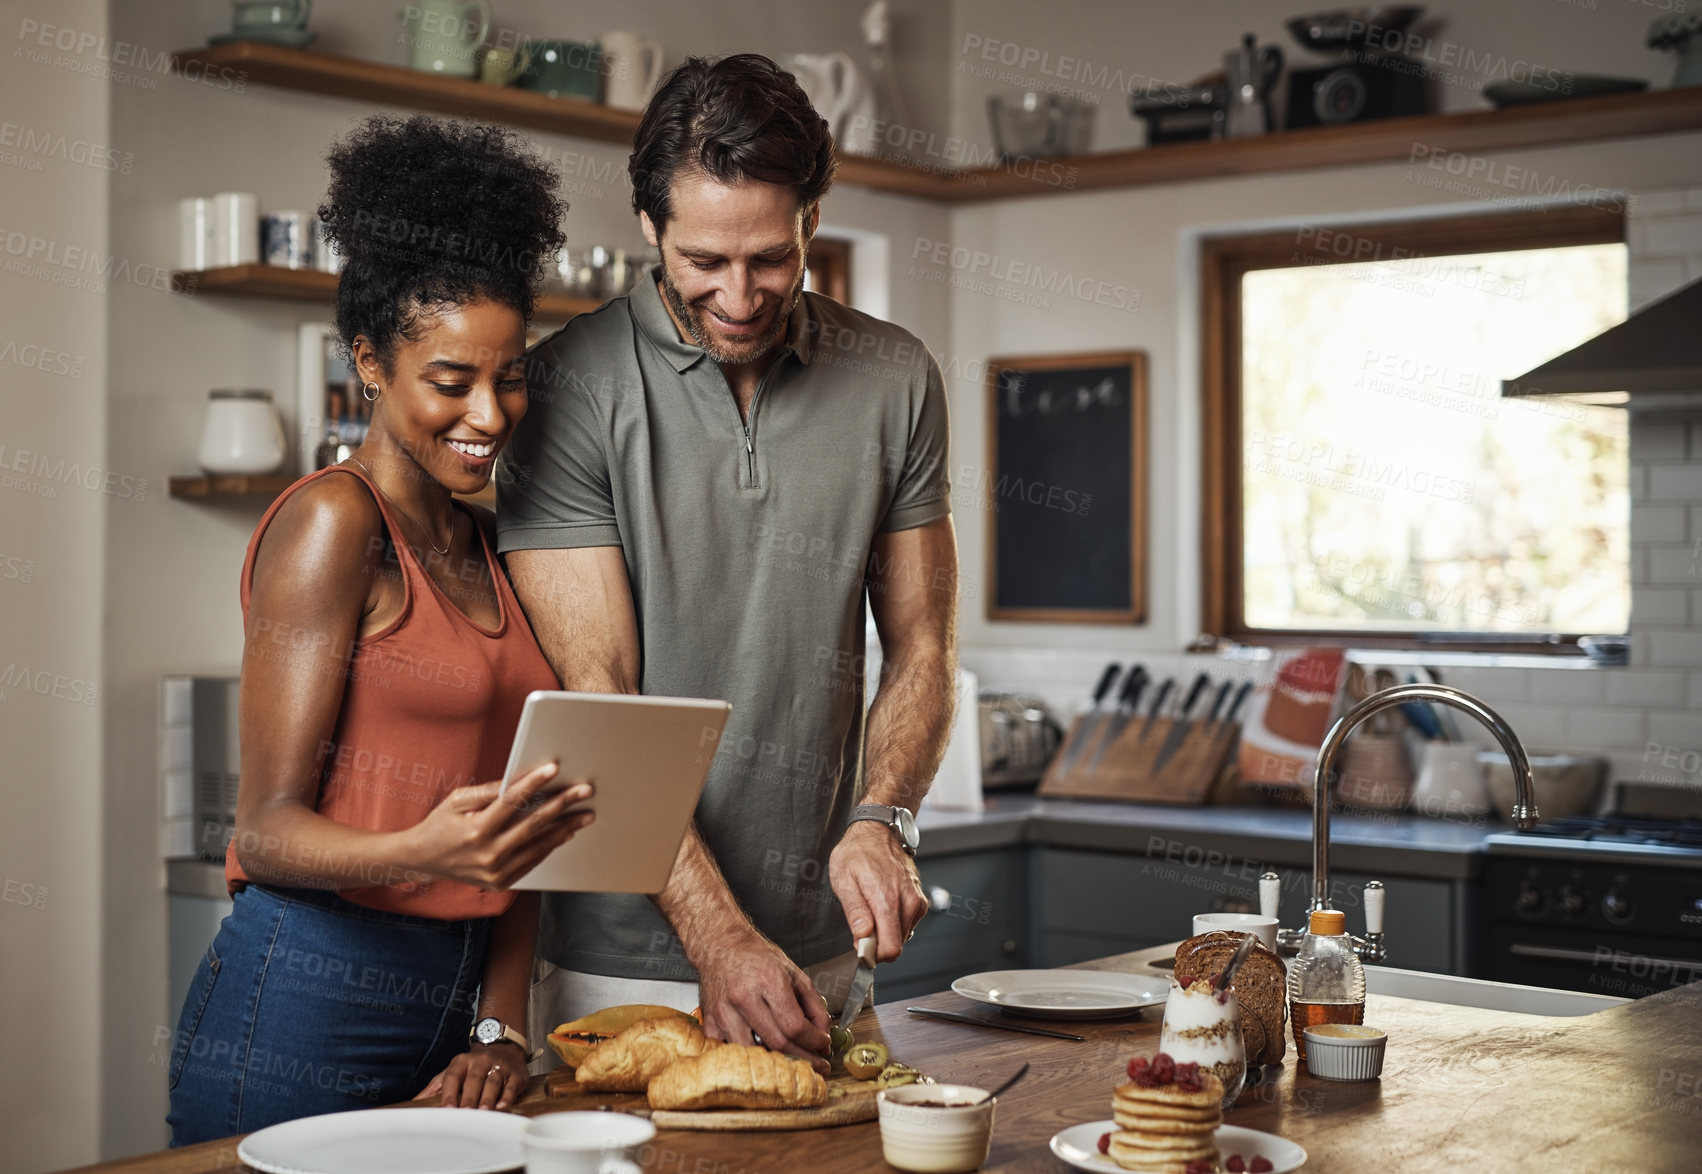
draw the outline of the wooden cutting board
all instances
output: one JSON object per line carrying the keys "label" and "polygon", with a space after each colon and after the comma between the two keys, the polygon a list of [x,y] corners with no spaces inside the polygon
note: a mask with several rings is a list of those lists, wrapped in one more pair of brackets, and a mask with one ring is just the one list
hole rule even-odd
{"label": "wooden cutting board", "polygon": [[546,1077],[547,1113],[575,1109],[610,1109],[647,1117],[659,1128],[713,1131],[777,1131],[814,1129],[865,1122],[877,1118],[876,1083],[842,1075],[829,1079],[827,1101],[815,1108],[766,1110],[724,1109],[694,1111],[651,1110],[643,1094],[588,1092],[575,1084],[571,1070],[557,1068]]}

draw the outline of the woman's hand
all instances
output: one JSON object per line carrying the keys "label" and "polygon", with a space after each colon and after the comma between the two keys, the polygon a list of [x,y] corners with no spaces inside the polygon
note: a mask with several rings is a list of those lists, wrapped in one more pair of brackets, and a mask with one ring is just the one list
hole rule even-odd
{"label": "woman's hand", "polygon": [[503,793],[500,781],[471,785],[454,790],[417,824],[401,833],[410,866],[434,876],[492,889],[506,889],[595,818],[588,810],[567,815],[568,808],[589,798],[594,791],[589,780],[577,779],[551,785],[559,769],[553,760],[532,768]]}
{"label": "woman's hand", "polygon": [[426,1100],[441,1096],[441,1106],[501,1110],[509,1108],[524,1094],[529,1080],[526,1055],[519,1045],[507,1040],[490,1045],[474,1044],[469,1051],[454,1057],[444,1071],[437,1075],[415,1099]]}

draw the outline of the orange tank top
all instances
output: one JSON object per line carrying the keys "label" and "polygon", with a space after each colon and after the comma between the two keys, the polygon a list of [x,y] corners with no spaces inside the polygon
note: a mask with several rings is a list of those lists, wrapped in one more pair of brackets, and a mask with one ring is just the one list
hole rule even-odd
{"label": "orange tank top", "polygon": [[[306,484],[338,470],[359,477],[373,494],[390,534],[405,592],[400,615],[384,629],[358,640],[350,653],[342,702],[332,739],[320,747],[318,813],[349,826],[376,831],[399,831],[415,824],[454,788],[502,778],[526,695],[559,687],[476,514],[473,518],[499,601],[500,621],[494,632],[477,625],[461,611],[420,564],[388,502],[364,473],[354,466],[331,466],[299,479],[271,505],[251,538],[242,572],[240,594],[246,632],[254,564],[263,534],[286,500]],[[343,865],[354,883],[337,891],[346,900],[369,908],[445,920],[498,916],[513,903],[514,893],[487,890],[458,881],[414,882],[391,875],[387,869],[350,860]],[[237,860],[234,840],[224,864],[228,890],[233,893],[249,881]]]}

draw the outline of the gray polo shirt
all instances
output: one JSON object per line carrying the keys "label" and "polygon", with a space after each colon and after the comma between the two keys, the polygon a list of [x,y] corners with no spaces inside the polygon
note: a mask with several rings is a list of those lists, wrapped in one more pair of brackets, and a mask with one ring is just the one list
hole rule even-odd
{"label": "gray polo shirt", "polygon": [[[863,749],[865,584],[876,534],[920,526],[950,513],[947,408],[938,366],[909,332],[808,292],[792,314],[784,347],[762,379],[745,424],[719,366],[677,333],[651,272],[632,293],[572,321],[529,352],[530,410],[507,449],[498,475],[499,550],[620,546],[630,578],[642,650],[642,693],[727,699],[733,708],[697,811],[698,826],[737,898],[758,928],[804,966],[850,949],[850,932],[829,884],[826,865],[858,794]],[[560,894],[545,897],[539,955],[569,969],[622,977],[695,979],[672,930],[647,898],[638,895]],[[928,577],[934,569],[898,567],[892,573]]]}

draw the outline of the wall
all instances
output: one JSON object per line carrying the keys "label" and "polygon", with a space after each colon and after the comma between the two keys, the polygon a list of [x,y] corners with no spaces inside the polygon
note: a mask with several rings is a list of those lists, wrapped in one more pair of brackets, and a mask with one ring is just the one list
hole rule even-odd
{"label": "wall", "polygon": [[[92,1162],[99,1154],[100,1102],[92,1070],[103,1052],[100,893],[110,869],[100,849],[106,816],[102,795],[103,573],[107,514],[133,514],[137,489],[105,476],[129,467],[111,464],[107,448],[107,295],[128,276],[105,268],[108,246],[107,148],[112,142],[105,82],[82,71],[93,59],[75,52],[77,36],[96,43],[109,32],[102,0],[28,0],[7,5],[0,33],[12,43],[0,81],[0,451],[0,739],[5,761],[0,783],[0,1035],[11,1042],[14,1061],[0,1066],[0,1169],[35,1170]],[[32,21],[75,29],[69,53],[26,37]],[[161,490],[151,467],[145,495]]]}
{"label": "wall", "polygon": [[[244,548],[262,509],[258,504],[205,505],[173,500],[157,492],[142,503],[113,503],[104,575],[108,607],[105,783],[100,798],[109,830],[105,838],[103,1014],[112,1027],[102,1044],[99,1072],[106,1092],[100,1152],[109,1158],[165,1145],[163,1070],[182,992],[167,991],[165,904],[157,820],[158,685],[163,674],[236,672],[242,647],[237,580]],[[313,208],[325,189],[325,148],[371,108],[345,101],[250,85],[242,77],[161,75],[152,91],[113,87],[112,137],[135,158],[132,173],[112,181],[112,249],[135,262],[171,266],[175,253],[177,199],[229,190],[255,191],[263,210]],[[113,466],[147,475],[160,490],[167,474],[191,472],[208,389],[235,386],[270,387],[287,415],[294,397],[297,323],[329,320],[329,306],[124,288],[109,296],[113,349],[123,356],[110,395]],[[536,0],[497,5],[498,27],[535,34],[590,37],[611,26],[645,29],[665,41],[673,64],[682,45],[704,54],[751,48],[779,58],[798,50],[857,49],[856,10],[829,4],[685,8],[652,0],[603,0],[572,8]],[[609,145],[535,134],[533,141],[563,171],[570,247],[640,245],[625,180],[625,151]],[[149,0],[113,6],[112,36],[158,53],[202,42],[229,22],[228,2]],[[853,234],[948,237],[948,215],[938,206],[841,188],[824,203],[824,225]],[[394,3],[316,7],[317,49],[400,63]],[[890,313],[943,350],[949,325],[948,307],[925,287],[886,290]],[[946,14],[914,2],[898,6],[910,53],[940,54]],[[911,90],[942,119],[946,88],[923,69]]]}
{"label": "wall", "polygon": [[[1693,134],[1486,154],[1498,166],[1528,167],[1530,186],[1449,191],[1426,182],[1435,174],[1406,162],[967,206],[952,214],[957,255],[995,258],[956,270],[950,355],[941,357],[953,379],[953,465],[962,485],[975,486],[986,470],[982,365],[989,356],[1135,347],[1148,351],[1150,376],[1149,619],[1136,627],[987,622],[983,592],[987,516],[973,488],[955,495],[966,584],[961,627],[964,662],[988,684],[1035,691],[1068,713],[1080,708],[1106,659],[1136,657],[1171,672],[1183,664],[1177,651],[1198,634],[1199,567],[1198,246],[1203,236],[1264,228],[1480,211],[1545,187],[1630,193],[1631,299],[1634,305],[1702,273],[1692,190],[1702,184],[1702,136]],[[1702,612],[1696,602],[1699,451],[1695,424],[1650,419],[1633,427],[1634,667],[1601,671],[1478,667],[1445,671],[1447,681],[1483,692],[1535,746],[1610,751],[1618,778],[1643,772],[1646,741],[1669,745],[1694,771],[1702,726],[1688,711],[1702,701]],[[1098,148],[1134,144],[1140,135],[1116,86],[1151,78],[1181,82],[1211,68],[1245,28],[1289,50],[1294,44],[1268,6],[1234,2],[1205,6],[1138,5],[1128,19],[1110,20],[1083,8],[965,0],[954,8],[952,55],[954,133],[968,142],[986,142],[984,96],[1003,87],[1084,88],[1100,100]],[[1639,5],[1545,6],[1538,21],[1524,5],[1461,5],[1413,51],[1436,65],[1438,104],[1448,110],[1483,106],[1478,88],[1513,71],[1578,69],[1669,82],[1673,61],[1643,47],[1643,31],[1655,13]],[[1132,290],[1122,311],[993,276],[1023,268],[1067,289]]]}

